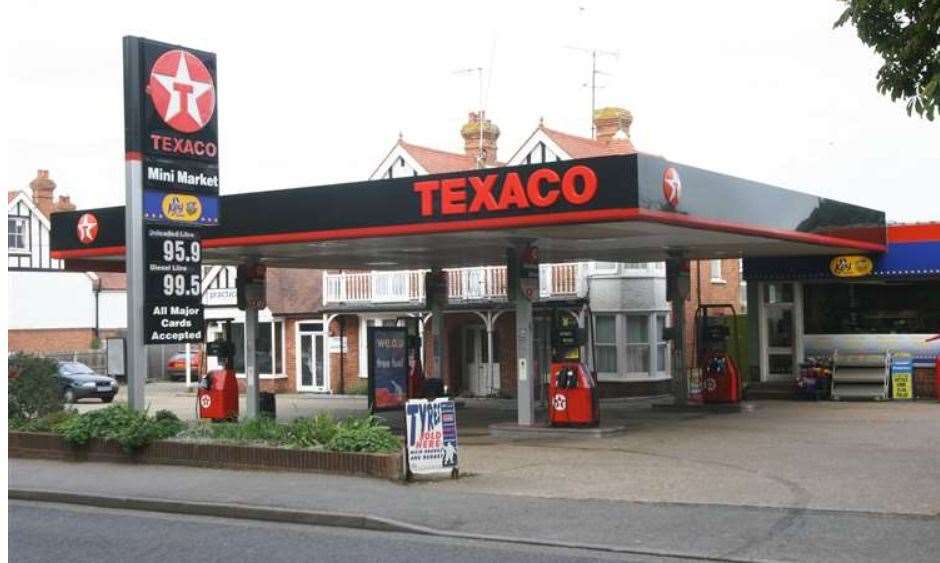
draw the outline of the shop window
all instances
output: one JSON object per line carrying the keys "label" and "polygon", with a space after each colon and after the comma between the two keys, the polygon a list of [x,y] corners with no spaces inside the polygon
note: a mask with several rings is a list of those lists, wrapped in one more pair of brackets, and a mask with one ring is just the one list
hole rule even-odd
{"label": "shop window", "polygon": [[649,329],[649,315],[626,315],[626,348],[627,372],[631,374],[649,373],[650,352]]}
{"label": "shop window", "polygon": [[804,326],[806,334],[936,334],[940,325],[940,292],[935,281],[922,282],[805,284],[804,289]]}
{"label": "shop window", "polygon": [[616,315],[610,314],[598,314],[594,316],[595,326],[595,348],[597,356],[596,362],[597,371],[600,373],[617,374],[618,370],[617,360]]}
{"label": "shop window", "polygon": [[28,250],[27,239],[28,219],[23,217],[8,217],[8,251],[16,253],[21,253]]}

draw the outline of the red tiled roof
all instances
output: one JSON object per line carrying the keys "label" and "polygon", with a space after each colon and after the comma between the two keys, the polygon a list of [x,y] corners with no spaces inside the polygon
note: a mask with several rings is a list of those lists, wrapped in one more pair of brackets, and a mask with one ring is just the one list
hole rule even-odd
{"label": "red tiled roof", "polygon": [[541,130],[554,142],[572,158],[583,158],[595,156],[622,154],[633,154],[637,152],[630,139],[615,139],[607,143],[554,130],[541,126]]}
{"label": "red tiled roof", "polygon": [[400,141],[399,144],[430,174],[468,170],[476,169],[476,162],[474,157],[461,154],[453,153],[416,145]]}
{"label": "red tiled roof", "polygon": [[96,272],[95,274],[99,279],[99,290],[126,290],[127,286],[126,277],[125,273],[111,272]]}

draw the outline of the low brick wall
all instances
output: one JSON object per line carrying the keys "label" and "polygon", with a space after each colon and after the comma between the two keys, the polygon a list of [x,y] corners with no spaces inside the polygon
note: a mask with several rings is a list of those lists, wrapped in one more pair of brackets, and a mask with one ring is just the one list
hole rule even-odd
{"label": "low brick wall", "polygon": [[126,454],[118,443],[108,440],[93,440],[85,446],[77,447],[66,442],[60,435],[48,433],[9,432],[8,457],[82,461],[161,464],[233,469],[317,472],[375,477],[394,480],[402,479],[402,457],[400,453],[387,454],[349,453],[212,443],[177,441],[158,441],[132,454]]}

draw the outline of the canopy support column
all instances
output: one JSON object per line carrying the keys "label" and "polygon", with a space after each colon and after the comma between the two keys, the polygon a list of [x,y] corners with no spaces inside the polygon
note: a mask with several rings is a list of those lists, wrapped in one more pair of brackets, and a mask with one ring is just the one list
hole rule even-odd
{"label": "canopy support column", "polygon": [[516,320],[517,384],[517,424],[529,426],[533,425],[535,420],[534,403],[535,379],[533,375],[533,312],[532,301],[526,297],[521,281],[520,260],[522,248],[510,249],[507,255],[507,288],[514,301]]}
{"label": "canopy support column", "polygon": [[[432,355],[432,364],[431,377],[440,379],[443,385],[444,376],[443,363],[444,341],[444,325],[443,302],[446,300],[435,295],[435,298],[430,300],[431,324],[431,331],[433,344]],[[436,280],[445,274],[440,268],[436,268],[432,270],[431,276]]]}
{"label": "canopy support column", "polygon": [[690,280],[688,270],[683,271],[683,264],[688,265],[687,261],[672,259],[667,263],[667,298],[671,301],[673,336],[672,385],[674,404],[679,406],[688,404],[689,390],[689,377],[686,369],[685,344],[685,301],[690,289]]}
{"label": "canopy support column", "polygon": [[258,417],[260,402],[260,382],[256,367],[256,344],[258,321],[258,309],[248,306],[245,310],[245,341],[244,345],[245,355],[246,399],[246,418],[251,419]]}

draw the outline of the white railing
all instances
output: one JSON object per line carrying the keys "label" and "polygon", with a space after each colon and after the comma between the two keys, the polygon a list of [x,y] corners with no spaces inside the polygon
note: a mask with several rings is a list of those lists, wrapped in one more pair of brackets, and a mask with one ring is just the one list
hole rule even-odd
{"label": "white railing", "polygon": [[[324,273],[324,304],[348,303],[421,303],[425,299],[424,277],[426,270],[401,270],[362,272]],[[446,269],[448,284],[448,299],[453,302],[506,300],[507,279],[505,266],[484,266],[468,268]],[[540,298],[581,297],[585,296],[586,285],[584,280],[587,269],[584,263],[540,264]]]}

